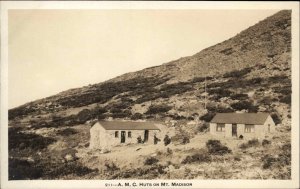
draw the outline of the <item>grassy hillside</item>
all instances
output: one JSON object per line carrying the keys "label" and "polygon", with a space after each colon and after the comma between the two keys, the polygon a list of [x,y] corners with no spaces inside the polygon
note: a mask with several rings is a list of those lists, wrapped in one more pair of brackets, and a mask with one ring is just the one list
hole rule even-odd
{"label": "grassy hillside", "polygon": [[[291,11],[281,11],[276,14],[243,31],[233,38],[203,50],[197,54],[133,73],[128,73],[105,82],[65,91],[56,95],[25,104],[19,107],[9,110],[9,179],[66,179],[83,178],[87,179],[140,178],[240,178],[264,179],[273,178],[290,179],[290,173],[291,85]],[[107,118],[135,120],[139,119],[164,121],[167,127],[163,130],[173,138],[170,145],[165,147],[162,142],[158,147],[145,146],[138,152],[134,150],[140,148],[136,145],[127,147],[128,152],[135,151],[126,162],[118,159],[122,147],[118,147],[109,153],[105,154],[88,150],[90,121]],[[218,139],[222,143],[214,142],[207,132],[208,123],[217,112],[269,112],[272,116],[277,125],[277,133],[268,137],[266,141],[232,141],[224,139]],[[222,150],[222,154],[211,151],[211,145]],[[248,174],[242,171],[247,166]],[[271,153],[278,150],[277,156]],[[205,171],[208,166],[212,167],[209,171]],[[206,83],[207,89],[207,96],[204,88]],[[145,169],[138,168],[145,164]],[[150,156],[155,159],[146,160]],[[206,97],[206,110],[204,107]]]}

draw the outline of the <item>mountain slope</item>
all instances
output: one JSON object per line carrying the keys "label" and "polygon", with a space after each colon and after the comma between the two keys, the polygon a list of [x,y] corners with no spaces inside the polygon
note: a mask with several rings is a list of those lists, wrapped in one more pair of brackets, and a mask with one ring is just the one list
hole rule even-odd
{"label": "mountain slope", "polygon": [[[81,107],[80,110],[85,108],[92,109],[85,106],[91,105],[104,108],[107,113],[106,117],[110,116],[118,118],[127,118],[136,113],[145,113],[148,109],[151,103],[158,104],[167,104],[173,106],[166,109],[173,109],[178,114],[180,108],[187,112],[190,107],[181,107],[178,103],[187,103],[188,99],[195,98],[200,104],[197,105],[199,110],[204,103],[201,94],[203,90],[205,75],[208,79],[207,82],[208,86],[212,87],[210,95],[209,102],[218,103],[218,99],[214,99],[215,93],[211,92],[216,89],[213,84],[219,82],[228,82],[225,74],[235,73],[239,75],[241,79],[245,79],[244,83],[238,83],[234,86],[228,86],[230,91],[222,97],[228,97],[229,93],[247,93],[255,91],[261,87],[266,87],[259,90],[265,90],[272,86],[270,82],[277,81],[274,77],[281,77],[287,80],[285,87],[290,88],[291,46],[291,11],[284,10],[279,12],[274,15],[243,31],[234,37],[216,45],[203,50],[192,56],[181,58],[177,60],[154,67],[145,69],[137,72],[125,74],[105,82],[80,88],[68,90],[47,98],[35,101],[13,109],[9,110],[9,119],[20,118],[28,115],[37,116],[39,115],[65,111],[69,109]],[[264,86],[260,82],[251,84],[251,78],[264,78]],[[242,91],[243,85],[249,82],[249,89]],[[195,111],[193,112],[201,115],[204,112]],[[224,90],[219,89],[219,93],[224,93]],[[114,109],[116,116],[112,116]],[[263,99],[254,99],[255,102]],[[231,85],[236,81],[232,80]],[[194,114],[192,112],[184,114]]]}
{"label": "mountain slope", "polygon": [[[145,69],[137,72],[125,74],[105,82],[65,91],[53,96],[31,102],[16,108],[9,110],[9,179],[68,179],[223,179],[291,179],[291,19],[291,11],[281,11],[251,27],[232,38],[189,57],[185,57],[159,66]],[[90,126],[97,119],[112,119],[152,120],[165,122],[161,129],[161,136],[169,135],[172,143],[165,147],[162,136],[158,145],[148,144],[133,144],[116,146],[110,152],[104,149],[98,150],[89,150]],[[276,123],[276,132],[268,134],[265,141],[212,137],[208,131],[208,123],[217,112],[269,112]],[[208,149],[217,149],[225,154],[220,155],[212,154]]]}

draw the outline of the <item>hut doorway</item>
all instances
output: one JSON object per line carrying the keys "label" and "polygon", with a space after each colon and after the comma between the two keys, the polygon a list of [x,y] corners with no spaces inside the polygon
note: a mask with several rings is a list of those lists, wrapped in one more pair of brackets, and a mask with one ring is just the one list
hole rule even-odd
{"label": "hut doorway", "polygon": [[125,131],[121,131],[121,143],[125,143],[125,139],[126,135]]}
{"label": "hut doorway", "polygon": [[149,130],[145,130],[144,133],[144,142],[147,142],[149,137]]}
{"label": "hut doorway", "polygon": [[232,136],[237,136],[237,124],[232,124]]}

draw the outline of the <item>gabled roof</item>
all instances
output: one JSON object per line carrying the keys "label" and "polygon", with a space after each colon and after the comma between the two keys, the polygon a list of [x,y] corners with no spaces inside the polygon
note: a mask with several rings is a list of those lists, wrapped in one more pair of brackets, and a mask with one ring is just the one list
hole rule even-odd
{"label": "gabled roof", "polygon": [[269,115],[268,113],[217,113],[213,119],[212,118],[211,123],[226,123],[230,124],[234,123],[239,124],[248,124],[263,125]]}
{"label": "gabled roof", "polygon": [[100,124],[104,129],[109,130],[159,130],[159,128],[154,125],[158,123],[153,122],[144,122],[126,121],[99,121]]}

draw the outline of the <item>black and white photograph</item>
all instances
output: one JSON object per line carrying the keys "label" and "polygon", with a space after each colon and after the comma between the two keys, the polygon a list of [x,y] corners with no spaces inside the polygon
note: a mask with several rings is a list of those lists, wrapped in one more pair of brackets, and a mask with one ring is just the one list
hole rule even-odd
{"label": "black and white photograph", "polygon": [[[80,3],[89,7],[76,8],[80,2],[75,2],[68,7],[68,2],[31,2],[34,6],[27,6],[27,2],[13,3],[1,2],[1,177],[3,188],[16,188],[18,181],[24,181],[26,187],[31,188],[30,182],[40,181],[68,183],[86,181],[101,183],[93,188],[190,188],[203,187],[200,182],[205,182],[207,187],[224,187],[220,181],[233,181],[236,187],[274,187],[299,188],[299,2],[279,3],[275,2],[258,4],[257,9],[253,6],[237,8],[237,4],[231,8],[222,4],[201,8],[202,2],[183,3],[169,2],[132,2],[128,4],[120,2],[92,2],[97,5],[95,9],[86,2]],[[253,186],[242,183],[249,181],[253,181]],[[254,185],[256,181],[265,183]],[[209,182],[218,184],[209,186]],[[62,184],[53,188],[61,188]]]}

